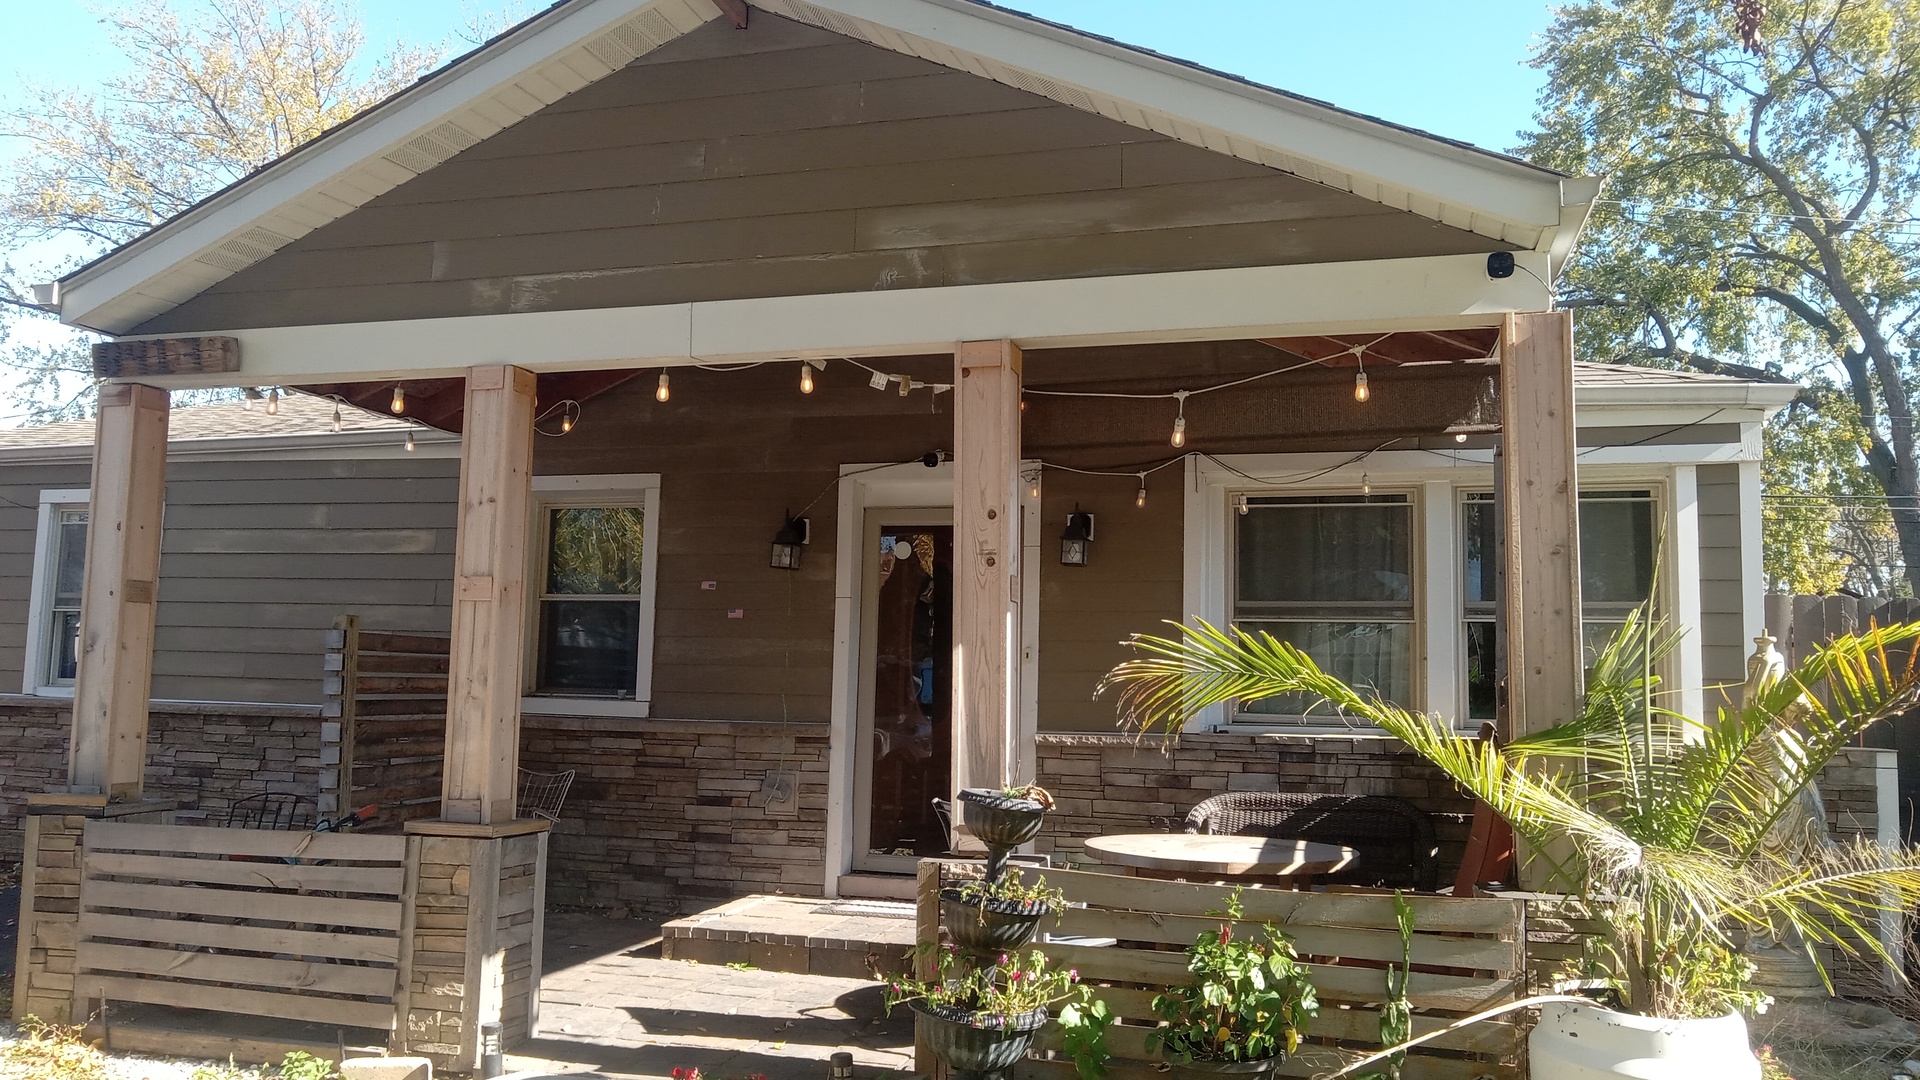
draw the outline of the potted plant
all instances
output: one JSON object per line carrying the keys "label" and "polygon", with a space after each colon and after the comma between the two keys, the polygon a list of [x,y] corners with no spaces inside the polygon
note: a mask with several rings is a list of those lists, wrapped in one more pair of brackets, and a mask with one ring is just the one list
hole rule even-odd
{"label": "potted plant", "polygon": [[1235,924],[1243,915],[1238,889],[1233,892],[1218,928],[1203,930],[1186,952],[1194,982],[1168,989],[1153,999],[1152,1010],[1165,1024],[1147,1033],[1148,1050],[1160,1049],[1180,1080],[1221,1080],[1224,1076],[1252,1080],[1267,1076],[1301,1041],[1300,1025],[1318,1013],[1318,1002],[1305,965],[1299,963],[1290,938],[1270,924],[1262,924],[1259,936],[1235,935]]}
{"label": "potted plant", "polygon": [[1064,907],[1063,891],[1048,886],[1043,876],[1028,882],[1022,872],[1004,872],[997,878],[972,880],[940,890],[942,918],[958,948],[975,953],[1000,953],[1019,949],[1030,943],[1041,919],[1050,914],[1056,914]]}
{"label": "potted plant", "polygon": [[1652,624],[1642,609],[1595,661],[1581,713],[1564,725],[1495,745],[1459,735],[1447,719],[1413,712],[1354,689],[1322,671],[1305,652],[1270,636],[1200,624],[1171,637],[1135,637],[1137,657],[1117,667],[1102,684],[1119,690],[1124,719],[1141,730],[1177,733],[1187,718],[1212,704],[1295,693],[1316,696],[1396,737],[1506,819],[1538,858],[1551,859],[1557,878],[1584,898],[1601,930],[1596,966],[1613,996],[1611,1002],[1547,1004],[1529,1045],[1535,1080],[1608,1075],[1758,1077],[1741,1014],[1765,1003],[1736,945],[1744,934],[1795,931],[1810,955],[1816,946],[1882,952],[1873,930],[1882,912],[1905,912],[1920,903],[1920,849],[1871,844],[1825,845],[1802,857],[1781,858],[1768,838],[1801,811],[1802,795],[1833,756],[1873,724],[1920,703],[1920,625],[1878,627],[1836,639],[1781,676],[1758,679],[1740,708],[1724,708],[1712,724],[1680,716],[1655,705],[1655,666],[1678,638]]}
{"label": "potted plant", "polygon": [[967,788],[958,792],[964,825],[989,848],[1010,849],[1031,841],[1041,829],[1045,813],[1054,806],[1052,796],[1037,784],[1026,784],[999,789]]}
{"label": "potted plant", "polygon": [[924,1029],[932,1052],[963,1080],[978,1080],[1011,1067],[1025,1056],[1035,1034],[1049,1019],[1052,1005],[1064,1005],[1059,1018],[1067,1047],[1083,1080],[1095,1080],[1106,1073],[1107,1053],[1104,1036],[1112,1014],[1078,979],[1077,970],[1052,968],[1038,950],[1023,954],[1015,951],[999,956],[996,964],[957,963],[954,952],[942,950],[937,978],[931,981],[902,980],[891,983],[885,996],[889,1013],[898,1004],[909,1004],[926,1022]]}

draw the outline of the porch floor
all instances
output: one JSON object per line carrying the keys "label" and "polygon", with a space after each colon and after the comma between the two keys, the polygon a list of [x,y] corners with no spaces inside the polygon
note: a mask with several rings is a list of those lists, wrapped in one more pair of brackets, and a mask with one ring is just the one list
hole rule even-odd
{"label": "porch floor", "polygon": [[915,942],[914,906],[910,903],[869,900],[826,900],[800,897],[757,895],[737,899],[706,911],[667,922],[662,928],[664,957],[710,964],[746,964],[763,970],[864,979],[907,972]]}
{"label": "porch floor", "polygon": [[[528,1077],[667,1077],[675,1067],[696,1066],[713,1080],[764,1074],[768,1080],[824,1080],[829,1054],[843,1049],[853,1054],[859,1080],[912,1071],[912,1021],[906,1011],[885,1017],[880,984],[871,980],[728,967],[661,957],[660,926],[643,920],[611,920],[592,914],[551,913],[547,925],[547,948],[539,1036],[508,1057],[508,1069]],[[910,940],[912,920],[887,920],[902,923]]]}

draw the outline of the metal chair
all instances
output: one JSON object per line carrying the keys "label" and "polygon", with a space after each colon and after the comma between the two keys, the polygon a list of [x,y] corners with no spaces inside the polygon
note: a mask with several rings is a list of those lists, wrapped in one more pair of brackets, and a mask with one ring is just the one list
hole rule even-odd
{"label": "metal chair", "polygon": [[571,769],[556,773],[540,773],[523,769],[519,770],[519,780],[516,804],[517,816],[524,818],[537,817],[553,822],[557,821],[576,772]]}
{"label": "metal chair", "polygon": [[1322,880],[1337,884],[1435,891],[1438,883],[1439,862],[1436,831],[1428,816],[1403,799],[1383,796],[1353,796],[1309,793],[1234,792],[1211,797],[1192,808],[1183,827],[1185,833],[1263,836],[1341,844],[1358,853],[1353,865]]}
{"label": "metal chair", "polygon": [[275,830],[289,830],[305,826],[304,803],[298,794],[280,792],[267,792],[233,800],[228,806],[225,824],[228,828]]}

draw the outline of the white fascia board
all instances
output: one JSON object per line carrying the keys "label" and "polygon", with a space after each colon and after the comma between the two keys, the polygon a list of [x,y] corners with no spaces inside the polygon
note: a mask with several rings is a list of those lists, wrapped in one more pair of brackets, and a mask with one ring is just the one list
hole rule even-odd
{"label": "white fascia board", "polygon": [[[1010,339],[1027,349],[1494,326],[1506,312],[1546,310],[1551,298],[1529,274],[1489,281],[1483,255],[1250,268],[615,308],[237,330],[206,326],[197,332],[230,334],[240,340],[241,372],[142,379],[166,388],[313,383],[458,376],[474,364],[511,363],[537,372],[628,368],[779,359],[948,354],[960,340]],[[1546,256],[1528,252],[1520,260],[1543,275]]]}
{"label": "white fascia board", "polygon": [[1795,384],[1751,382],[1729,380],[1722,382],[1678,383],[1663,384],[1576,386],[1578,407],[1582,410],[1628,407],[1660,407],[1664,406],[1748,410],[1759,410],[1769,415],[1791,404],[1802,388]]}
{"label": "white fascia board", "polygon": [[[677,17],[710,20],[720,15],[710,0],[597,0],[567,5],[382,104],[340,130],[292,152],[257,175],[209,199],[98,264],[58,282],[55,292],[63,323],[89,327],[88,315],[129,294],[162,287],[159,282],[201,254],[296,202],[326,189],[357,168],[378,159],[650,7],[671,8]],[[108,333],[126,329],[126,325],[91,327]]]}
{"label": "white fascia board", "polygon": [[[1060,82],[1201,128],[1216,129],[1283,154],[1304,157],[1365,181],[1387,185],[1477,214],[1539,230],[1555,230],[1563,223],[1563,176],[1260,88],[965,0],[804,0],[808,5]],[[787,9],[804,20],[804,8]]]}
{"label": "white fascia board", "polygon": [[[424,426],[415,427],[416,451],[404,450],[405,429],[397,429],[290,436],[269,436],[179,440],[168,443],[169,462],[206,459],[233,460],[266,457],[281,459],[338,459],[421,456],[428,458],[459,457],[460,436]],[[90,443],[24,447],[0,448],[0,465],[92,464],[94,450]]]}

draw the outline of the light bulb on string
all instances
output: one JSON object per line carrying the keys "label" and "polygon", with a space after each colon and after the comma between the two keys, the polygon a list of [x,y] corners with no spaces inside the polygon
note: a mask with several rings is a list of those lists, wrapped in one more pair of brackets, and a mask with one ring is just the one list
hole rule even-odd
{"label": "light bulb on string", "polygon": [[246,388],[243,392],[243,410],[250,412],[254,410],[254,401],[260,397],[258,390],[251,388]]}
{"label": "light bulb on string", "polygon": [[915,384],[911,378],[905,375],[897,376],[899,387],[899,393],[901,397],[908,397]]}
{"label": "light bulb on string", "polygon": [[1245,516],[1249,513],[1250,507],[1248,497],[1244,494],[1237,497],[1237,511],[1240,516]]}
{"label": "light bulb on string", "polygon": [[1143,472],[1139,476],[1139,486],[1136,497],[1136,508],[1144,508],[1147,497],[1147,491],[1146,482],[1147,474]]}
{"label": "light bulb on string", "polygon": [[1353,396],[1356,402],[1364,403],[1370,400],[1370,390],[1368,377],[1363,369],[1356,374]]}
{"label": "light bulb on string", "polygon": [[279,388],[275,387],[270,389],[267,400],[265,411],[267,415],[278,415],[280,407],[280,393]]}
{"label": "light bulb on string", "polygon": [[671,395],[669,374],[663,370],[659,376],[655,393],[656,401],[663,403],[668,402]]}
{"label": "light bulb on string", "polygon": [[412,452],[417,449],[413,427],[409,425],[406,432],[405,445],[405,451]]}
{"label": "light bulb on string", "polygon": [[813,369],[810,363],[802,360],[799,385],[801,393],[810,394],[814,392],[815,386],[813,375]]}
{"label": "light bulb on string", "polygon": [[1040,498],[1041,494],[1041,472],[1037,468],[1031,475],[1029,480],[1030,488],[1030,497],[1036,499]]}
{"label": "light bulb on string", "polygon": [[403,386],[395,385],[390,404],[390,412],[396,415],[404,414],[406,408],[405,393]]}
{"label": "light bulb on string", "polygon": [[1371,493],[1370,479],[1364,471],[1361,485],[1363,497],[1368,497]]}
{"label": "light bulb on string", "polygon": [[331,422],[331,430],[335,433],[340,433],[343,429],[343,417],[340,402],[336,399],[334,403]]}
{"label": "light bulb on string", "polygon": [[1186,420],[1184,416],[1184,404],[1188,395],[1188,391],[1178,391],[1175,396],[1179,405],[1170,438],[1170,444],[1174,449],[1183,448],[1186,442]]}
{"label": "light bulb on string", "polygon": [[561,428],[562,434],[570,433],[574,422],[571,410],[563,413]]}

